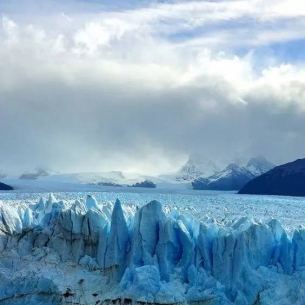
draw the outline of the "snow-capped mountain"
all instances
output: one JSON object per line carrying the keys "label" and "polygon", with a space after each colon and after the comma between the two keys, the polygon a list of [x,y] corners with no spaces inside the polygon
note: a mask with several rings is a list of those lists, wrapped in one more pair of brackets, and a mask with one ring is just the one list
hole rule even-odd
{"label": "snow-capped mountain", "polygon": [[110,202],[97,202],[94,197],[88,195],[86,200],[58,201],[51,193],[48,200],[42,198],[37,202],[0,202],[0,229],[1,233],[0,246],[0,302],[6,305],[42,304],[49,305],[74,304],[100,304],[104,305],[117,304],[126,305],[135,304],[166,305],[193,304],[234,305],[305,304],[304,275],[305,261],[304,257],[305,229],[296,229],[290,237],[278,220],[273,219],[265,223],[245,217],[226,222],[209,218],[206,222],[200,221],[183,211],[166,209],[157,200],[140,207],[133,205],[123,206],[118,199],[114,204]]}
{"label": "snow-capped mountain", "polygon": [[58,172],[53,171],[49,169],[41,167],[37,167],[35,170],[31,171],[27,171],[20,175],[19,179],[23,179],[34,180],[39,178],[44,177],[51,175],[58,174]]}
{"label": "snow-capped mountain", "polygon": [[251,158],[248,162],[246,166],[247,169],[256,176],[262,175],[275,167],[275,165],[267,160],[262,156],[258,156],[258,157]]}
{"label": "snow-capped mountain", "polygon": [[193,189],[202,190],[238,190],[242,188],[245,184],[254,178],[268,171],[274,167],[274,165],[262,157],[257,157],[250,159],[245,167],[238,165],[234,163],[229,164],[225,169],[214,174],[208,177],[200,177],[194,180],[192,184]]}
{"label": "snow-capped mountain", "polygon": [[206,177],[211,175],[215,173],[221,169],[214,163],[214,162],[209,159],[200,157],[201,156],[194,155],[190,156],[186,164],[182,166],[177,177],[177,180],[182,180],[191,181],[199,177]]}
{"label": "snow-capped mountain", "polygon": [[208,158],[197,155],[191,155],[186,163],[176,172],[171,174],[167,174],[161,175],[159,177],[168,181],[175,183],[188,183],[199,177],[207,177],[215,173],[221,169],[213,162]]}
{"label": "snow-capped mountain", "polygon": [[245,184],[243,188],[238,192],[241,194],[257,194],[276,195],[299,196],[305,196],[305,159],[298,159],[296,161],[281,165],[276,167],[264,174],[259,176]]}

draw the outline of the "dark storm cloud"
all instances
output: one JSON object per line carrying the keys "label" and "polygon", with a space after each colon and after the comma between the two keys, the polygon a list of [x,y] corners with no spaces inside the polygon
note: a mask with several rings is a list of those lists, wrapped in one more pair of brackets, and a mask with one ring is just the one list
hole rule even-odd
{"label": "dark storm cloud", "polygon": [[[304,145],[301,139],[305,127],[304,116],[298,108],[290,106],[283,111],[275,112],[273,107],[268,107],[268,100],[259,104],[254,102],[247,104],[230,104],[227,100],[227,92],[217,92],[214,99],[208,87],[204,89],[192,86],[183,86],[178,88],[164,89],[160,92],[153,89],[140,90],[141,84],[136,82],[132,91],[126,91],[114,81],[111,86],[102,83],[95,88],[78,85],[72,88],[59,83],[44,82],[43,86],[37,82],[20,85],[17,90],[7,93],[1,103],[0,126],[6,132],[1,133],[1,159],[20,166],[25,164],[29,167],[39,164],[72,169],[82,163],[81,168],[96,169],[103,168],[103,160],[126,156],[134,163],[139,158],[144,160],[156,149],[162,148],[165,157],[170,158],[177,153],[182,155],[198,151],[216,158],[233,157],[241,152],[256,154],[264,153],[276,161],[301,155]],[[208,96],[208,102],[204,99]]]}

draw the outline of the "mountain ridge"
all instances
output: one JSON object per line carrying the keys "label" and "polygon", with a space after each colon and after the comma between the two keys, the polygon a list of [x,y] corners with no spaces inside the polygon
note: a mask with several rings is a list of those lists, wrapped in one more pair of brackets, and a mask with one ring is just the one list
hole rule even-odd
{"label": "mountain ridge", "polygon": [[108,186],[115,185],[128,186],[138,183],[142,183],[146,180],[152,181],[159,188],[176,188],[212,190],[238,190],[246,183],[253,178],[271,169],[274,165],[261,156],[251,158],[246,162],[245,158],[240,163],[240,159],[230,163],[223,167],[207,158],[196,155],[190,155],[189,159],[177,172],[170,174],[166,174],[154,176],[142,174],[118,171],[100,172],[59,173],[38,166],[35,170],[25,172],[18,178],[22,180],[39,180],[62,183],[94,184]]}
{"label": "mountain ridge", "polygon": [[200,177],[192,181],[192,185],[193,189],[200,190],[237,190],[241,189],[244,185],[254,178],[270,170],[274,165],[261,156],[252,158],[248,161],[246,166],[241,166],[234,163],[230,163],[225,169],[208,177]]}

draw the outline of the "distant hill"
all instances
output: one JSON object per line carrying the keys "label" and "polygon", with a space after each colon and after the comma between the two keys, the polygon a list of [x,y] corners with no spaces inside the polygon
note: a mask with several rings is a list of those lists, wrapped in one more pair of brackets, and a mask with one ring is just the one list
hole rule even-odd
{"label": "distant hill", "polygon": [[6,190],[4,191],[9,190],[13,190],[13,187],[10,186],[6,184],[0,182],[0,190]]}
{"label": "distant hill", "polygon": [[299,196],[305,196],[305,159],[298,159],[296,161],[281,165],[274,168],[266,173],[262,175],[257,177],[250,181],[240,189],[239,194],[253,194],[276,195]]}

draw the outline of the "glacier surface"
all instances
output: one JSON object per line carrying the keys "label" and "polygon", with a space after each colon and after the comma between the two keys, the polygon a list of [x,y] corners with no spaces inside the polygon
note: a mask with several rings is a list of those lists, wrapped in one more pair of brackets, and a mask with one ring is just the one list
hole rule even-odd
{"label": "glacier surface", "polygon": [[[51,193],[47,199],[31,200],[0,200],[0,304],[173,304],[235,304],[242,305],[277,304],[281,305],[296,304],[305,304],[305,230],[302,226],[283,225],[277,220],[266,217],[262,220],[245,217],[222,217],[215,218],[207,213],[203,216],[204,208],[197,209],[186,203],[188,210],[179,208],[174,204],[163,205],[158,201],[153,200],[144,205],[106,201],[100,202],[90,195],[85,199],[58,200]],[[218,208],[224,213],[225,205]]]}

